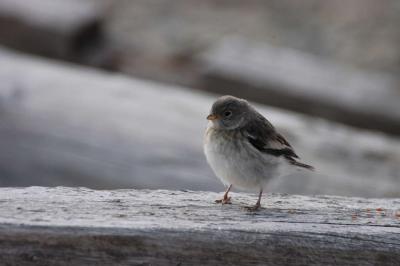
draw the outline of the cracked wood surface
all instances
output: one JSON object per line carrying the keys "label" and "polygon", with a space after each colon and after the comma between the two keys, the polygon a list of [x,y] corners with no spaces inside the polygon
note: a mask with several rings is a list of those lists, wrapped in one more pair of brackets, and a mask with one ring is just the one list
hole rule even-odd
{"label": "cracked wood surface", "polygon": [[305,196],[274,194],[264,195],[262,211],[254,213],[245,211],[241,208],[256,202],[256,194],[232,193],[233,204],[223,206],[212,202],[222,193],[206,192],[155,190],[92,190],[84,188],[47,187],[30,187],[26,188],[0,188],[0,261],[6,265],[86,265],[95,264],[110,265],[191,265],[195,264],[208,265],[234,264],[289,265],[396,265],[400,260],[400,199],[371,199],[330,196]]}

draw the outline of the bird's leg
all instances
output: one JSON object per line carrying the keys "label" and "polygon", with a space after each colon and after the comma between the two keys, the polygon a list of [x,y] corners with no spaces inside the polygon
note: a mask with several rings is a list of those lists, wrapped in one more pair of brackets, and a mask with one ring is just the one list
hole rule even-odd
{"label": "bird's leg", "polygon": [[223,198],[218,200],[215,200],[216,203],[229,204],[231,204],[231,200],[230,202],[231,197],[228,197],[228,194],[231,188],[232,188],[232,184],[231,183],[225,192]]}
{"label": "bird's leg", "polygon": [[244,208],[247,209],[249,211],[256,211],[260,209],[261,205],[261,199],[263,191],[261,188],[260,190],[257,202],[256,203],[254,206],[246,207]]}

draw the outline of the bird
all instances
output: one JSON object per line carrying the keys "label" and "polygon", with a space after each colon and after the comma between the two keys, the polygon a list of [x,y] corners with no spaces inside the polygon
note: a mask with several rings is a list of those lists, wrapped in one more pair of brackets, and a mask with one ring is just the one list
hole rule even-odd
{"label": "bird", "polygon": [[218,178],[227,188],[222,198],[215,201],[217,203],[230,204],[232,199],[228,195],[233,186],[243,190],[255,190],[259,192],[257,201],[254,206],[243,207],[250,211],[258,211],[261,207],[261,199],[263,191],[272,178],[288,174],[294,169],[299,168],[310,170],[314,170],[313,166],[300,162],[299,157],[289,143],[262,114],[257,111],[247,100],[228,95],[226,95],[217,99],[213,104],[210,112],[206,118],[209,120],[205,133],[203,146],[206,159],[215,174]]}

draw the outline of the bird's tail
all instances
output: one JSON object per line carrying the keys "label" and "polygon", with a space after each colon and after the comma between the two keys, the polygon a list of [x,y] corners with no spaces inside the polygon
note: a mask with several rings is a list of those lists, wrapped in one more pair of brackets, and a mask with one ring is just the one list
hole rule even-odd
{"label": "bird's tail", "polygon": [[296,166],[304,168],[309,170],[313,171],[316,169],[313,166],[309,165],[293,160],[294,161],[290,161],[291,164]]}

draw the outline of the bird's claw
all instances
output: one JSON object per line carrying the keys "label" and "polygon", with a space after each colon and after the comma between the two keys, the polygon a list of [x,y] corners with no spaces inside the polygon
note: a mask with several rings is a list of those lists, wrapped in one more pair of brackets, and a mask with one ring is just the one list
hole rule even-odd
{"label": "bird's claw", "polygon": [[246,211],[253,212],[259,211],[261,209],[261,205],[259,204],[257,204],[253,206],[243,206],[242,208],[246,210]]}
{"label": "bird's claw", "polygon": [[215,199],[215,203],[220,203],[224,205],[225,204],[232,204],[231,201],[231,197],[227,197],[225,198],[224,196],[224,198],[216,200]]}

